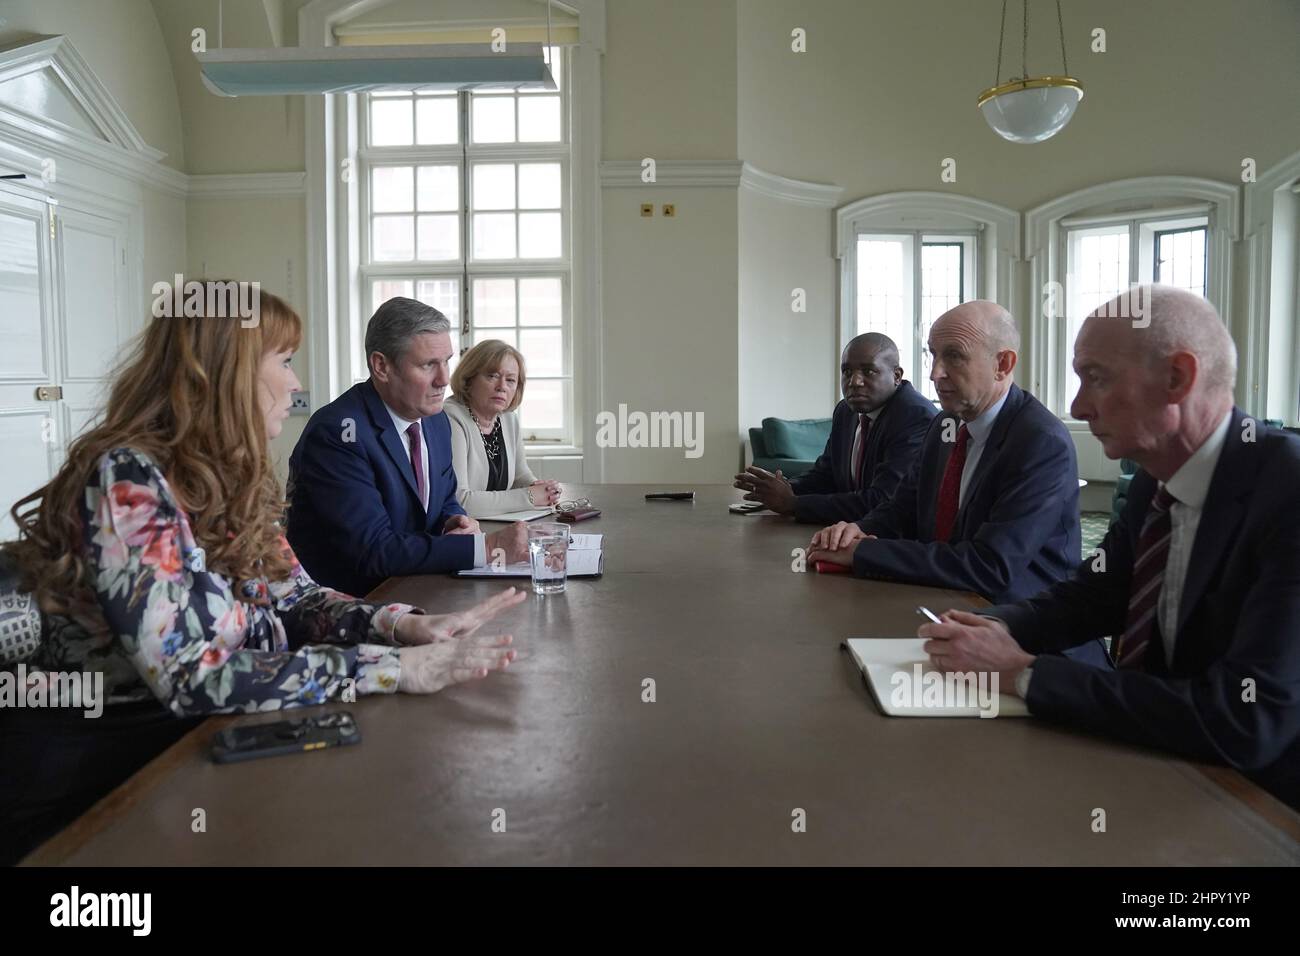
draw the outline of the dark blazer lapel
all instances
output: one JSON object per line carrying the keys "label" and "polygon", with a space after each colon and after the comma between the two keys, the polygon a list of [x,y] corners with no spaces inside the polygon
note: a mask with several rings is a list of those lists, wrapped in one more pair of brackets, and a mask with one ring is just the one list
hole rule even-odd
{"label": "dark blazer lapel", "polygon": [[1229,552],[1240,527],[1247,500],[1251,494],[1254,477],[1254,451],[1259,445],[1241,440],[1241,422],[1244,414],[1234,406],[1228,432],[1202,509],[1180,600],[1176,635],[1181,635],[1188,619],[1218,567]]}
{"label": "dark blazer lapel", "polygon": [[[363,399],[381,444],[392,459],[418,503],[419,497],[412,466],[386,406],[368,380],[360,385]],[[424,431],[422,422],[421,430],[423,435]]]}
{"label": "dark blazer lapel", "polygon": [[847,488],[854,491],[858,490],[852,479],[852,454],[857,425],[857,416],[846,402],[842,402],[839,407],[840,425],[838,440],[840,446],[834,460],[834,465],[839,474],[834,475],[837,488]]}

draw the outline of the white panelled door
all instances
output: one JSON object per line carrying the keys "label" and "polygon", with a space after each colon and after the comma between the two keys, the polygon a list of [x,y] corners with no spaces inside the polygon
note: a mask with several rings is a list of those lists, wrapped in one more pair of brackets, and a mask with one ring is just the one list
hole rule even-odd
{"label": "white panelled door", "polygon": [[49,481],[61,463],[70,440],[99,412],[103,400],[105,377],[117,357],[121,345],[138,327],[129,317],[126,275],[128,222],[113,213],[66,201],[55,207],[34,191],[0,186],[0,445],[5,463],[0,469],[0,540],[12,539],[17,531],[9,511],[15,502]]}

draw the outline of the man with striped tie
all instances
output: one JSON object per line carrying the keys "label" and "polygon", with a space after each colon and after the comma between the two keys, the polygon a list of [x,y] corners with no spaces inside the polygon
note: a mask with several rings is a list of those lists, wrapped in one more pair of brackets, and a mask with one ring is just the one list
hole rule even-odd
{"label": "man with striped tie", "polygon": [[[918,630],[934,663],[952,671],[998,671],[1003,689],[1016,688],[1034,715],[1241,770],[1288,803],[1300,809],[1300,439],[1251,419],[1233,404],[1237,350],[1213,306],[1193,293],[1160,285],[1142,287],[1102,307],[1086,320],[1076,341],[1074,365],[1081,382],[1071,413],[1087,423],[1110,458],[1128,457],[1140,463],[1125,510],[1104,540],[1098,554],[1085,560],[1070,578],[1025,601],[990,608],[983,617],[952,610]],[[1048,654],[1104,635],[1112,635],[1116,670],[1096,670]]]}

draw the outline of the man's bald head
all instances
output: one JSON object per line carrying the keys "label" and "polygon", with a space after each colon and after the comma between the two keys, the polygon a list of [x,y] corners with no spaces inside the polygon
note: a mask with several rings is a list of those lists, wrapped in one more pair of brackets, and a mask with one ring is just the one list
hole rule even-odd
{"label": "man's bald head", "polygon": [[1084,323],[1115,322],[1128,333],[1124,336],[1127,354],[1140,356],[1149,367],[1157,367],[1179,352],[1189,353],[1196,358],[1196,388],[1231,395],[1236,383],[1237,355],[1235,343],[1213,305],[1201,296],[1180,288],[1158,284],[1144,284],[1101,305]]}
{"label": "man's bald head", "polygon": [[867,332],[854,337],[846,344],[842,358],[847,358],[851,352],[873,353],[879,356],[880,360],[891,368],[899,364],[899,350],[895,342],[888,336],[882,333],[874,332]]}
{"label": "man's bald head", "polygon": [[929,332],[929,349],[933,362],[930,376],[944,409],[969,422],[997,402],[1009,390],[1020,347],[1020,335],[1015,319],[1008,311],[997,303],[985,300],[972,300],[947,311],[934,322]]}
{"label": "man's bald head", "polygon": [[1074,367],[1081,384],[1070,409],[1075,418],[1086,421],[1110,458],[1132,458],[1159,480],[1168,480],[1224,419],[1231,409],[1236,373],[1236,347],[1212,304],[1183,289],[1160,285],[1143,285],[1099,307],[1084,323],[1074,343]]}
{"label": "man's bald head", "polygon": [[863,414],[875,411],[893,396],[903,378],[903,370],[899,363],[899,352],[896,344],[889,336],[876,332],[868,332],[856,336],[847,343],[841,357],[841,390],[847,403],[854,412]]}
{"label": "man's bald head", "polygon": [[932,331],[936,328],[967,331],[974,337],[982,341],[991,354],[1008,349],[1018,353],[1020,348],[1020,336],[1018,326],[1013,316],[998,303],[986,300],[971,300],[957,306],[941,315],[932,326]]}

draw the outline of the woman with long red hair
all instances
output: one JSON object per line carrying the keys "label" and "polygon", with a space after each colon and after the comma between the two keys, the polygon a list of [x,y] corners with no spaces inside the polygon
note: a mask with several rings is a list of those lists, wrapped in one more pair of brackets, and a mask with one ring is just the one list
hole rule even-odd
{"label": "woman with long red hair", "polygon": [[12,507],[20,538],[3,547],[44,614],[41,648],[23,665],[38,678],[52,672],[101,673],[108,706],[98,721],[65,708],[0,712],[0,859],[20,854],[64,824],[208,714],[275,710],[322,703],[350,688],[357,693],[430,692],[504,668],[514,659],[510,635],[469,637],[486,619],[525,598],[513,589],[459,614],[431,615],[405,604],[378,605],[318,586],[304,573],[283,535],[284,495],[275,474],[267,443],[279,433],[299,384],[289,363],[302,337],[301,319],[281,298],[259,291],[254,323],[219,315],[154,317],[116,374],[102,419],[74,441],[55,479]]}

